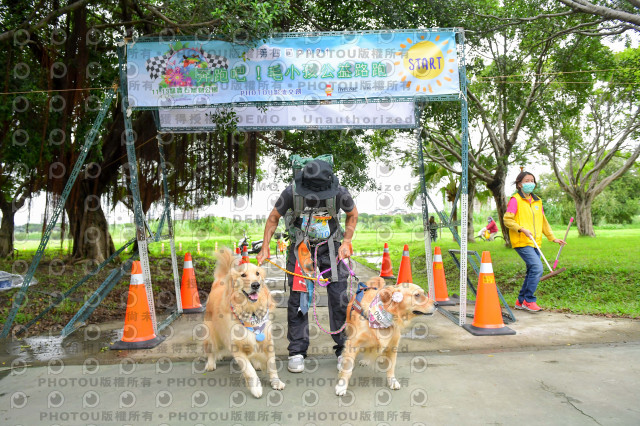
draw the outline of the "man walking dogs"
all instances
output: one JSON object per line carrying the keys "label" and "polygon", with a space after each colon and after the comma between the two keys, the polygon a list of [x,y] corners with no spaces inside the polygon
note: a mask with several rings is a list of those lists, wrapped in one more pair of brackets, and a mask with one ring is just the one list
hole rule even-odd
{"label": "man walking dogs", "polygon": [[[341,260],[350,257],[352,253],[351,243],[357,222],[358,214],[354,201],[347,189],[339,185],[338,179],[333,172],[332,157],[327,155],[312,159],[306,159],[293,155],[292,159],[294,174],[294,182],[281,193],[266,222],[262,251],[256,256],[259,264],[270,257],[270,241],[278,225],[279,218],[284,217],[291,242],[287,258],[287,270],[294,273],[297,260],[305,276],[315,270],[324,271],[322,278],[328,278],[330,282],[327,287],[329,317],[331,330],[337,330],[345,323],[348,298],[346,290],[349,271]],[[307,292],[293,290],[293,275],[287,275],[290,292],[287,315],[288,324],[289,356],[288,369],[292,372],[302,372],[309,343],[308,314],[309,305]],[[340,364],[345,338],[343,333],[331,334],[335,344],[333,348]],[[340,210],[346,212],[345,231],[340,227],[339,217]],[[318,264],[313,268],[311,262],[315,261],[316,251]]]}

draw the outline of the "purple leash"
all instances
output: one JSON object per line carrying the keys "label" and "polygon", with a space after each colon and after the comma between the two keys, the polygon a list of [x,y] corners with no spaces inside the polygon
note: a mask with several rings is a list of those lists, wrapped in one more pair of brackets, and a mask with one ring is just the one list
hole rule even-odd
{"label": "purple leash", "polygon": [[[314,292],[313,297],[313,308],[314,318],[319,328],[324,332],[331,335],[338,334],[343,331],[347,324],[346,319],[344,324],[339,329],[335,331],[325,330],[320,324],[317,314],[316,310],[317,292]],[[341,260],[345,265],[349,271],[350,275],[349,286],[349,298],[353,297],[352,296],[353,290],[353,278],[357,278],[353,270],[345,258]],[[323,285],[320,280],[320,277],[325,273],[331,270],[331,268],[319,273],[316,278],[316,283],[320,286],[325,287],[331,282],[328,281]],[[328,242],[325,240],[316,246],[314,253],[315,268],[317,273],[318,269],[317,254],[319,246]]]}

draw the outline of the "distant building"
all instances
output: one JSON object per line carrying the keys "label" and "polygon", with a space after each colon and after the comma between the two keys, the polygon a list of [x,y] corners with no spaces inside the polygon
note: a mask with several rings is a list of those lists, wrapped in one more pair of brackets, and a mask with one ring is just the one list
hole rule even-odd
{"label": "distant building", "polygon": [[401,214],[406,214],[410,213],[405,209],[397,208],[393,210],[388,214],[394,215]]}

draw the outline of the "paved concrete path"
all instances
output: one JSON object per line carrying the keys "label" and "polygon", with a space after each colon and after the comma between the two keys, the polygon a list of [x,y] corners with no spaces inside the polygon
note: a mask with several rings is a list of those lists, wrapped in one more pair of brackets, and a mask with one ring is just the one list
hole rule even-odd
{"label": "paved concrete path", "polygon": [[413,425],[420,424],[488,424],[637,425],[640,421],[638,398],[640,391],[640,344],[626,344],[493,353],[451,354],[400,354],[396,376],[404,387],[392,392],[384,386],[384,373],[376,368],[360,367],[355,370],[348,393],[342,397],[335,396],[336,363],[328,358],[307,360],[307,372],[290,374],[282,362],[280,376],[288,386],[282,391],[270,390],[264,373],[264,396],[260,399],[252,398],[233,363],[223,362],[215,372],[203,373],[203,360],[191,362],[124,363],[115,365],[57,365],[16,369],[1,380],[0,405],[0,421],[3,425],[144,424],[192,425],[201,424],[294,424],[298,425],[385,424]]}
{"label": "paved concrete path", "polygon": [[[640,410],[637,396],[640,392],[640,321],[544,312],[537,314],[516,311],[517,321],[509,326],[518,332],[515,336],[474,337],[442,315],[419,319],[406,331],[401,342],[396,375],[404,388],[392,392],[385,387],[384,365],[356,368],[347,396],[335,397],[336,363],[331,348],[333,341],[313,324],[310,330],[312,345],[304,374],[292,374],[286,370],[286,310],[277,308],[274,322],[278,324],[275,342],[280,366],[280,376],[288,385],[283,392],[270,390],[264,372],[264,396],[255,400],[246,389],[234,363],[222,361],[215,372],[204,373],[201,343],[202,314],[184,315],[163,331],[167,341],[154,349],[141,351],[112,351],[105,349],[122,332],[122,322],[86,327],[65,340],[51,335],[0,343],[0,425],[69,424],[279,424],[314,425],[339,424],[616,424],[640,425]],[[282,272],[270,270],[270,288],[282,289]],[[319,321],[325,328],[329,326],[325,306],[319,308]],[[357,273],[363,281],[375,273],[358,265]]]}

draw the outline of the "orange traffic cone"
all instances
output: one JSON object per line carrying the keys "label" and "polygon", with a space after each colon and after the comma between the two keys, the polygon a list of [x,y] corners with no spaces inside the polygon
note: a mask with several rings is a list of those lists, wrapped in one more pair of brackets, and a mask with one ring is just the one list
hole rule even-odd
{"label": "orange traffic cone", "polygon": [[489,251],[483,251],[480,270],[475,307],[474,320],[472,324],[466,324],[462,326],[472,334],[478,336],[509,335],[517,334],[515,331],[505,326],[502,318],[502,314],[494,275]]}
{"label": "orange traffic cone", "polygon": [[202,306],[200,302],[195,273],[192,262],[191,254],[187,252],[185,256],[180,294],[181,292],[181,297],[183,313],[195,313],[204,312],[206,306]]}
{"label": "orange traffic cone", "polygon": [[407,283],[413,283],[409,253],[409,249],[407,244],[404,245],[403,253],[399,270],[396,284]]}
{"label": "orange traffic cone", "polygon": [[153,325],[140,261],[134,261],[132,265],[131,279],[129,288],[123,333],[122,339],[110,345],[110,349],[118,350],[129,349],[149,349],[155,347],[166,338],[163,336],[156,336]]}
{"label": "orange traffic cone", "polygon": [[242,259],[241,263],[250,263],[248,253],[248,249],[247,245],[243,245],[242,248]]}
{"label": "orange traffic cone", "polygon": [[241,255],[240,249],[241,248],[237,247],[235,249],[235,254],[237,255]]}
{"label": "orange traffic cone", "polygon": [[394,279],[392,263],[390,257],[388,243],[385,243],[384,245],[380,277],[390,279]]}
{"label": "orange traffic cone", "polygon": [[433,268],[434,290],[434,299],[439,306],[449,306],[454,305],[457,303],[449,298],[448,293],[441,250],[439,246],[434,247]]}

